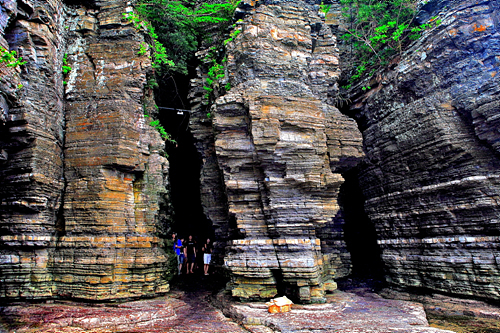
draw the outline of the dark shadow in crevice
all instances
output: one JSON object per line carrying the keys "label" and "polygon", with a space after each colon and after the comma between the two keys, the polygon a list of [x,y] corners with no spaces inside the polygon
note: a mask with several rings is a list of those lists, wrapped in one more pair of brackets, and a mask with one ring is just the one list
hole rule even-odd
{"label": "dark shadow in crevice", "polygon": [[166,149],[168,156],[169,164],[170,196],[174,212],[174,221],[170,227],[171,231],[177,232],[179,236],[187,239],[190,234],[199,244],[209,238],[213,239],[212,222],[206,218],[202,208],[200,194],[200,173],[201,163],[200,156],[195,147],[192,134],[189,129],[189,120],[190,116],[188,96],[190,87],[190,79],[196,75],[194,67],[188,75],[174,74],[157,78],[158,86],[155,91],[155,101],[159,108],[158,118],[165,129],[177,143],[167,143]]}
{"label": "dark shadow in crevice", "polygon": [[193,143],[192,133],[188,132],[184,135],[179,136],[177,148],[171,149],[169,153],[170,171],[171,198],[175,213],[174,222],[172,226],[172,230],[187,238],[190,234],[200,242],[208,237],[213,239],[213,234],[211,221],[206,218],[203,212],[200,195],[200,164],[199,155]]}
{"label": "dark shadow in crevice", "polygon": [[358,179],[358,169],[354,168],[347,171],[342,174],[345,180],[340,189],[339,196],[339,203],[344,214],[344,236],[347,248],[351,255],[352,265],[352,277],[362,279],[384,280],[384,270],[381,258],[381,251],[377,243],[377,234],[374,226],[363,209],[365,200]]}
{"label": "dark shadow in crevice", "polygon": [[271,269],[271,272],[276,282],[276,284],[277,294],[281,296],[287,295],[287,288],[285,283],[284,282],[284,278],[282,269]]}

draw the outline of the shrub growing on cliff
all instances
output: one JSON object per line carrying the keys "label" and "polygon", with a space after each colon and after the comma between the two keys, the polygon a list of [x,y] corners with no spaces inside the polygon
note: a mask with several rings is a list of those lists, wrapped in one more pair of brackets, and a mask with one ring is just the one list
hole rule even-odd
{"label": "shrub growing on cliff", "polygon": [[[148,88],[158,88],[158,84],[152,81],[164,82],[173,78],[175,74],[188,75],[188,62],[193,58],[198,48],[198,42],[208,30],[215,29],[224,32],[231,23],[234,11],[238,3],[237,0],[226,0],[222,3],[193,2],[185,0],[137,0],[134,4],[135,10],[123,14],[124,19],[133,24],[136,29],[145,32],[147,44],[142,42],[137,53],[141,55],[147,55],[151,52],[152,66],[155,70],[155,77],[148,80]],[[156,128],[165,140],[174,143],[176,143],[158,120],[153,120],[149,124]]]}
{"label": "shrub growing on cliff", "polygon": [[[225,51],[220,52],[220,50],[224,50],[227,44],[234,41],[238,35],[243,31],[237,28],[235,23],[230,27],[226,27],[226,29],[232,28],[233,30],[225,40],[216,42],[212,47],[206,56],[205,61],[212,64],[208,69],[207,76],[203,88],[206,92],[204,96],[205,100],[210,100],[210,98],[216,98],[221,90],[227,92],[232,88],[230,82],[225,79],[225,68],[227,61],[227,55],[225,55]],[[211,119],[212,114],[207,112],[207,118]]]}
{"label": "shrub growing on cliff", "polygon": [[[151,23],[143,20],[134,12],[128,12],[123,14],[123,18],[134,24],[134,27],[139,30],[144,29],[147,33],[151,40],[151,44],[153,52],[152,57],[152,67],[156,70],[160,71],[165,67],[170,68],[175,66],[174,62],[170,59],[166,53],[166,49],[162,43],[158,41],[158,36],[155,32],[155,30]],[[148,49],[147,44],[141,42],[140,46],[140,50],[138,52],[139,55],[143,55],[147,53]]]}
{"label": "shrub growing on cliff", "polygon": [[340,0],[346,22],[344,26],[345,33],[341,38],[351,45],[355,61],[349,82],[351,83],[357,80],[370,68],[374,72],[378,67],[387,65],[392,57],[402,52],[404,46],[411,40],[418,38],[423,30],[440,23],[435,17],[428,23],[420,25],[415,25],[416,7],[417,1],[413,0]]}
{"label": "shrub growing on cliff", "polygon": [[68,55],[69,54],[65,53],[63,58],[62,61],[63,62],[62,69],[63,74],[69,74],[72,69],[72,67],[68,65]]}
{"label": "shrub growing on cliff", "polygon": [[17,58],[17,52],[13,50],[14,51],[9,51],[6,49],[0,46],[0,63],[4,64],[8,67],[14,67],[23,65],[27,63],[26,61],[22,61],[22,57]]}

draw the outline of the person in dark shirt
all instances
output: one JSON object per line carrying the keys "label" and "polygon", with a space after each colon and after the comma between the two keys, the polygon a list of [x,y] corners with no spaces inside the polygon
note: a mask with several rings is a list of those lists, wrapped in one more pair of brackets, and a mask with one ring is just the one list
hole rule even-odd
{"label": "person in dark shirt", "polygon": [[206,275],[210,275],[208,274],[209,266],[211,261],[211,257],[213,249],[213,246],[208,237],[205,243],[202,248],[202,250],[204,253],[204,274]]}
{"label": "person in dark shirt", "polygon": [[195,273],[193,271],[194,265],[196,258],[196,243],[193,239],[193,235],[189,235],[187,242],[186,240],[186,245],[187,265],[187,274],[191,273]]}

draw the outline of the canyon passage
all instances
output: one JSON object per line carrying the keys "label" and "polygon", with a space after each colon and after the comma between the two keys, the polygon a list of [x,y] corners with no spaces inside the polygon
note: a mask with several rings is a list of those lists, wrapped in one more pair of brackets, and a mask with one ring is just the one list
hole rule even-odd
{"label": "canyon passage", "polygon": [[[230,16],[224,29],[213,19],[200,22],[203,34],[188,42],[196,46],[174,65],[160,55],[176,49],[174,42],[160,47],[164,32],[140,15],[140,3],[117,0],[4,0],[0,5],[0,204],[0,297],[5,304],[76,302],[103,304],[172,296],[176,265],[170,241],[172,232],[186,238],[192,233],[199,242],[210,237],[214,245],[210,270],[219,277],[230,302],[254,304],[285,294],[307,312],[318,304],[330,305],[346,281],[379,281],[384,287],[378,290],[383,297],[422,302],[428,310],[435,299],[463,305],[456,314],[495,318],[500,299],[499,114],[499,2],[447,0],[411,1],[420,35],[409,41],[387,63],[352,79],[362,66],[344,35],[351,27],[343,1],[270,0],[208,3]],[[262,319],[261,326],[283,332],[287,328]],[[161,73],[160,66],[180,67],[185,62],[186,69]],[[192,10],[207,8],[205,2],[195,2]],[[237,307],[226,311],[240,321]]]}

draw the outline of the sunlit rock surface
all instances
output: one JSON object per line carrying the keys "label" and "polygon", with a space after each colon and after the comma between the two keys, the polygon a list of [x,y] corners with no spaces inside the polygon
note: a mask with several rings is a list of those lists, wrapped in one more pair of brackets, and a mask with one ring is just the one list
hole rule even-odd
{"label": "sunlit rock surface", "polygon": [[[210,111],[212,127],[214,143],[210,152],[204,143],[202,155],[211,154],[211,160],[204,159],[202,180],[208,169],[212,170],[213,180],[223,179],[222,189],[227,197],[227,208],[229,223],[229,240],[223,262],[232,274],[231,288],[233,296],[244,298],[270,298],[280,290],[304,302],[323,301],[324,291],[336,289],[333,278],[344,275],[350,271],[350,257],[346,251],[341,228],[334,228],[344,222],[338,217],[339,207],[337,200],[339,188],[344,181],[340,172],[353,165],[363,156],[361,149],[361,137],[353,121],[328,104],[328,93],[335,84],[339,75],[338,60],[335,38],[317,15],[318,8],[302,1],[292,2],[263,2],[254,5],[246,2],[240,8],[248,13],[236,26],[241,32],[227,47],[229,81],[233,88],[217,100]],[[196,137],[200,128],[201,116],[194,125]],[[210,218],[213,207],[207,206],[205,210]]]}
{"label": "sunlit rock surface", "polygon": [[376,228],[388,279],[392,287],[401,287],[415,291],[419,288],[466,296],[475,296],[498,301],[500,297],[500,221],[499,124],[500,78],[499,7],[495,1],[428,1],[419,17],[424,22],[437,15],[443,23],[424,33],[423,37],[402,55],[402,59],[392,70],[384,72],[361,85],[372,86],[370,91],[355,98],[350,113],[357,119],[363,134],[367,162],[360,179],[367,200],[365,209]]}
{"label": "sunlit rock surface", "polygon": [[[8,102],[2,97],[0,192],[0,270],[1,274],[0,297],[13,298],[69,297],[95,300],[150,295],[168,291],[168,285],[164,278],[167,257],[161,246],[161,237],[159,207],[166,202],[168,163],[163,154],[163,141],[144,117],[143,110],[153,100],[144,91],[150,61],[147,56],[139,56],[137,52],[144,37],[121,18],[128,5],[123,1],[108,1],[86,2],[84,7],[75,2],[68,6],[59,1],[45,1],[20,5],[8,1],[3,3],[0,24],[5,33],[0,43],[17,51],[28,63],[19,69],[2,68],[1,88]],[[72,70],[66,74],[62,73],[63,57]]]}

